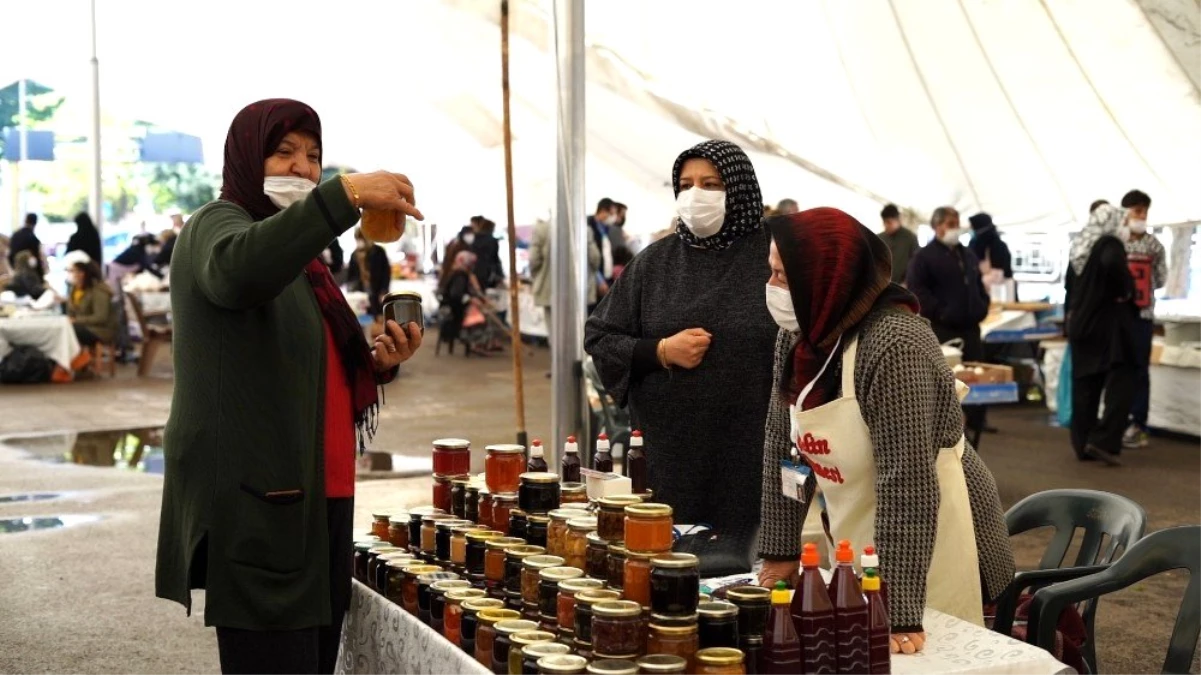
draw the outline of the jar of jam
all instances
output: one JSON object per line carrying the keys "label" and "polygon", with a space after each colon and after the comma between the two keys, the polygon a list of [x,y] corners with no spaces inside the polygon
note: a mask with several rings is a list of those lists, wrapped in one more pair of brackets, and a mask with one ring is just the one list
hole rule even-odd
{"label": "jar of jam", "polygon": [[372,546],[381,543],[387,544],[389,542],[382,542],[377,538],[374,537],[354,542],[353,577],[361,582],[366,583],[368,571],[368,552]]}
{"label": "jar of jam", "polygon": [[560,486],[560,479],[558,474],[549,472],[529,472],[520,474],[519,497],[519,507],[528,514],[546,514],[553,510],[559,508]]}
{"label": "jar of jam", "polygon": [[567,565],[585,569],[587,561],[588,534],[594,531],[597,525],[596,518],[589,516],[575,518],[566,522],[567,530],[563,557],[567,560]]}
{"label": "jar of jam", "polygon": [[486,580],[496,588],[501,588],[504,580],[505,551],[508,547],[525,545],[525,541],[515,538],[498,536],[487,539],[483,542],[484,548],[484,572]]}
{"label": "jar of jam", "polygon": [[433,504],[444,513],[451,514],[451,484],[454,479],[460,477],[460,475],[455,475],[433,474],[432,494]]}
{"label": "jar of jam", "polygon": [[607,579],[606,579],[608,587],[617,590],[622,590],[624,586],[624,569],[627,553],[624,543],[619,541],[610,543],[608,550]]}
{"label": "jar of jam", "polygon": [[396,557],[388,559],[385,565],[387,578],[385,597],[398,606],[403,606],[403,593],[404,569],[420,562],[411,556],[407,558]]}
{"label": "jar of jam", "polygon": [[582,591],[599,589],[603,588],[603,582],[598,580],[579,577],[561,580],[558,585],[558,592],[556,600],[556,620],[560,630],[574,633],[575,618],[576,594]]}
{"label": "jar of jam", "polygon": [[653,616],[648,633],[647,652],[651,654],[668,654],[685,659],[689,667],[694,667],[693,662],[694,657],[699,648],[698,625],[694,622],[670,622],[656,623],[659,619]]}
{"label": "jar of jam", "polygon": [[700,604],[697,611],[698,619],[698,628],[700,645],[702,649],[722,647],[734,648],[738,643],[738,608],[731,603],[715,601]]}
{"label": "jar of jam", "polygon": [[408,513],[402,515],[396,514],[390,521],[388,532],[387,541],[398,548],[408,549]]}
{"label": "jar of jam", "polygon": [[623,599],[637,603],[644,609],[650,609],[650,591],[651,559],[657,554],[632,552],[628,552],[623,568]]}
{"label": "jar of jam", "polygon": [[761,663],[764,649],[764,637],[760,636],[745,636],[740,637],[738,649],[744,652],[744,665],[749,675],[754,675],[760,672],[759,664]]}
{"label": "jar of jam", "polygon": [[474,525],[466,520],[450,518],[435,521],[435,555],[437,563],[446,567],[451,563],[451,545],[452,531],[457,528],[470,526]]}
{"label": "jar of jam", "polygon": [[543,657],[569,654],[571,650],[569,646],[556,642],[539,642],[522,647],[522,664],[520,673],[538,673],[537,662]]}
{"label": "jar of jam", "polygon": [[466,491],[471,479],[466,475],[462,475],[451,480],[451,488],[450,499],[451,507],[448,511],[457,518],[462,519],[466,519]]}
{"label": "jar of jam", "polygon": [[592,630],[593,606],[599,603],[618,601],[621,597],[617,591],[602,589],[580,591],[576,593],[574,633],[577,647],[582,647],[586,651],[592,651]]}
{"label": "jar of jam", "polygon": [[494,627],[496,634],[493,643],[491,666],[494,675],[507,675],[509,671],[509,650],[512,644],[512,636],[517,633],[529,631],[536,631],[538,627],[536,622],[517,619],[499,621]]}
{"label": "jar of jam", "polygon": [[443,520],[453,520],[453,516],[445,513],[429,514],[423,517],[420,538],[420,551],[423,558],[431,562],[436,559],[436,522]]}
{"label": "jar of jam", "polygon": [[479,492],[478,515],[476,522],[482,526],[488,527],[491,529],[499,529],[494,526],[493,521],[493,498],[491,492],[485,487],[480,487]]}
{"label": "jar of jam", "polygon": [[465,600],[461,603],[462,615],[460,622],[460,646],[465,653],[474,657],[475,649],[476,634],[479,624],[478,612],[487,609],[504,609],[503,601],[487,598],[474,598]]}
{"label": "jar of jam", "polygon": [[446,605],[445,597],[448,592],[458,590],[468,590],[471,584],[465,580],[457,579],[434,582],[430,587],[430,625],[436,633],[444,634],[445,609]]}
{"label": "jar of jam", "polygon": [[572,518],[579,517],[581,513],[576,509],[560,508],[552,511],[548,514],[549,522],[546,547],[549,554],[565,557],[568,529],[568,523]]}
{"label": "jar of jam", "polygon": [[568,654],[547,656],[539,659],[537,665],[539,675],[584,675],[588,663],[587,659],[581,656]]}
{"label": "jar of jam", "polygon": [[432,606],[431,585],[439,581],[457,580],[459,575],[449,572],[440,571],[419,575],[417,579],[417,594],[418,610],[417,615],[420,620],[428,626],[431,622],[431,610]]}
{"label": "jar of jam", "polygon": [[492,529],[499,531],[508,536],[516,536],[510,530],[510,525],[512,513],[517,510],[517,503],[518,499],[516,493],[492,493],[492,502],[491,519]]}
{"label": "jar of jam", "polygon": [[671,507],[665,504],[636,504],[625,507],[625,517],[624,528],[626,549],[632,552],[644,552],[659,553],[671,551],[674,539],[672,516],[673,512]]}
{"label": "jar of jam", "polygon": [[[382,555],[378,557],[372,586],[382,595],[388,598],[390,570],[394,568],[398,571],[409,565],[419,564],[421,562],[411,554],[403,552],[395,552]],[[403,549],[397,549],[397,551],[403,551]]]}
{"label": "jar of jam", "polygon": [[371,528],[371,534],[376,537],[382,540],[389,540],[389,531],[391,516],[388,514],[372,514],[373,521]]}
{"label": "jar of jam", "polygon": [[472,481],[466,487],[464,514],[464,519],[483,525],[479,519],[480,491],[480,485]]}
{"label": "jar of jam", "polygon": [[600,659],[589,664],[585,672],[591,675],[637,675],[638,671],[637,663],[633,660],[635,656],[617,659],[611,658]]}
{"label": "jar of jam", "polygon": [[527,542],[531,545],[538,545],[548,548],[549,553],[549,526],[550,520],[548,516],[531,514],[527,516],[526,536]]}
{"label": "jar of jam", "polygon": [[524,674],[523,665],[525,655],[524,651],[527,647],[537,644],[554,644],[555,634],[541,630],[532,630],[515,633],[509,638],[511,643],[509,648],[507,673],[514,675],[520,675]]}
{"label": "jar of jam", "polygon": [[771,589],[747,585],[729,589],[726,594],[728,601],[738,607],[738,620],[739,636],[764,638],[771,608]]}
{"label": "jar of jam", "polygon": [[625,658],[637,657],[643,645],[642,620],[642,607],[635,602],[623,601],[611,601],[594,604],[592,608],[592,624],[591,628],[592,652],[597,659]]}
{"label": "jar of jam", "polygon": [[461,631],[463,612],[462,603],[468,600],[477,599],[483,599],[484,591],[477,589],[472,588],[468,589],[451,590],[444,595],[443,626],[443,635],[456,646],[461,646]]}
{"label": "jar of jam", "polygon": [[465,568],[468,575],[484,575],[485,571],[487,544],[492,541],[503,538],[501,533],[492,530],[482,529],[473,529],[466,533],[466,545]]}
{"label": "jar of jam", "polygon": [[462,475],[470,472],[470,442],[465,439],[458,439],[449,438],[434,440],[433,445],[433,472],[438,474],[451,475]]}
{"label": "jar of jam", "polygon": [[475,531],[488,531],[477,525],[472,524],[453,528],[450,533],[450,561],[452,570],[465,575],[467,571],[466,565],[467,555],[467,533]]}
{"label": "jar of jam", "polygon": [[699,573],[699,560],[695,555],[683,553],[669,553],[655,556],[651,559],[650,592],[650,605],[653,614],[674,617],[690,617],[695,614],[699,603],[700,578]]}
{"label": "jar of jam", "polygon": [[498,493],[513,493],[518,491],[520,484],[520,476],[526,469],[525,447],[520,445],[506,444],[486,446],[485,474],[487,487],[494,495]]}
{"label": "jar of jam", "polygon": [[608,541],[623,541],[625,529],[625,506],[641,504],[641,499],[633,495],[615,495],[599,499],[598,530],[600,537]]}
{"label": "jar of jam", "polygon": [[496,633],[495,625],[501,621],[520,619],[520,613],[507,609],[481,609],[477,615],[478,627],[476,627],[474,656],[477,662],[490,670],[492,665],[492,655]]}
{"label": "jar of jam", "polygon": [[744,656],[743,652],[734,648],[709,648],[698,651],[696,655],[696,668],[695,672],[699,675],[745,675]]}
{"label": "jar of jam", "polygon": [[688,672],[689,664],[686,659],[668,654],[650,654],[641,658],[637,662],[640,674],[655,675],[681,675]]}
{"label": "jar of jam", "polygon": [[539,574],[539,591],[538,596],[539,618],[544,624],[558,626],[558,601],[560,584],[563,582],[582,578],[584,573],[581,569],[565,566],[542,569]]}
{"label": "jar of jam", "polygon": [[526,545],[509,546],[505,550],[505,560],[503,584],[503,588],[506,592],[515,594],[518,598],[522,597],[522,584],[524,560],[531,557],[545,555],[545,549],[542,547]]}
{"label": "jar of jam", "polygon": [[[509,523],[509,536],[512,536],[528,540],[528,521],[527,514],[520,510],[515,509],[510,512]],[[532,545],[542,545],[540,544],[531,544]]]}
{"label": "jar of jam", "polygon": [[425,574],[439,572],[442,568],[432,565],[419,564],[403,568],[402,597],[402,607],[411,614],[417,616],[419,612],[418,593],[418,576]]}
{"label": "jar of jam", "polygon": [[581,482],[562,482],[560,486],[560,506],[567,504],[580,504],[587,505],[589,502],[586,489],[586,484]]}
{"label": "jar of jam", "polygon": [[443,511],[434,507],[419,507],[409,511],[409,548],[412,553],[419,553],[421,550],[422,534],[423,523],[426,516],[445,513]]}
{"label": "jar of jam", "polygon": [[591,532],[586,535],[587,543],[585,566],[586,575],[590,578],[606,581],[608,577],[608,552],[609,542],[600,537],[598,532]]}
{"label": "jar of jam", "polygon": [[402,552],[401,549],[388,545],[374,547],[368,550],[368,568],[367,575],[364,581],[369,587],[376,591],[380,590],[377,582],[382,555]]}
{"label": "jar of jam", "polygon": [[523,562],[521,581],[521,594],[523,602],[528,605],[538,606],[540,597],[539,593],[540,575],[541,571],[546,569],[563,566],[565,561],[561,557],[542,554],[525,558]]}

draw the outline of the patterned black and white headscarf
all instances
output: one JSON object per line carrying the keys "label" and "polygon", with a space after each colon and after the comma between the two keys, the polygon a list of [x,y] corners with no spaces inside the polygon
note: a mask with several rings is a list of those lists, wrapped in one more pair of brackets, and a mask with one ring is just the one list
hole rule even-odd
{"label": "patterned black and white headscarf", "polygon": [[713,250],[723,250],[738,240],[763,228],[763,205],[760,187],[753,167],[746,153],[738,146],[723,140],[709,140],[696,145],[680,155],[673,166],[672,179],[674,193],[677,198],[680,191],[680,173],[685,161],[694,158],[703,158],[712,162],[717,169],[725,185],[726,195],[726,216],[720,231],[711,237],[701,239],[692,234],[680,218],[676,217],[676,234],[688,245]]}

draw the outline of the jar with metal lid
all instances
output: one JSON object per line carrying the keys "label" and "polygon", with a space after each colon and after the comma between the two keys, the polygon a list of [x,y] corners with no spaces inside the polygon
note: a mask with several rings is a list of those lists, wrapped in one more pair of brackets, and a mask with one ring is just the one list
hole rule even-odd
{"label": "jar with metal lid", "polygon": [[545,624],[558,626],[558,600],[560,583],[582,578],[584,573],[580,569],[567,566],[561,566],[542,569],[539,573],[539,591],[538,596],[539,618]]}
{"label": "jar with metal lid", "polygon": [[603,582],[593,579],[575,577],[560,581],[558,585],[558,592],[556,600],[556,620],[560,630],[574,633],[575,621],[576,594],[582,591],[603,589]]}
{"label": "jar with metal lid", "polygon": [[446,438],[433,441],[433,472],[437,474],[450,475],[462,475],[470,472],[470,442],[465,439]]}
{"label": "jar with metal lid", "polygon": [[545,549],[542,547],[526,545],[509,546],[505,550],[505,559],[503,588],[506,592],[515,593],[518,597],[522,597],[522,589],[523,567],[524,560],[531,557],[545,555]]}
{"label": "jar with metal lid", "polygon": [[589,664],[585,672],[591,675],[637,675],[638,671],[637,663],[633,660],[637,657],[631,654],[631,656],[622,658],[607,658],[599,659]]}
{"label": "jar with metal lid", "polygon": [[444,635],[444,629],[446,602],[446,593],[453,591],[470,589],[470,584],[466,580],[457,579],[434,582],[430,587],[430,625],[434,631]]}
{"label": "jar with metal lid", "polygon": [[456,478],[462,477],[460,475],[434,474],[432,486],[432,498],[434,506],[440,509],[445,513],[453,516],[451,509],[451,482]]}
{"label": "jar with metal lid", "polygon": [[520,619],[520,613],[507,609],[482,609],[477,613],[478,626],[476,630],[474,655],[476,660],[486,668],[491,669],[492,663],[492,655],[496,634],[495,625],[501,621]]}
{"label": "jar with metal lid", "polygon": [[425,625],[430,625],[432,600],[431,591],[431,585],[439,581],[450,580],[458,580],[459,575],[449,572],[440,571],[423,574],[417,577],[417,597],[418,609],[417,616]]}
{"label": "jar with metal lid", "polygon": [[417,580],[420,575],[442,571],[439,567],[432,565],[418,564],[403,568],[402,597],[402,607],[412,615],[417,616],[419,612],[418,593],[418,584]]}
{"label": "jar with metal lid", "polygon": [[546,547],[549,554],[565,557],[568,529],[568,521],[580,515],[577,509],[560,508],[553,510],[548,514],[549,522]]}
{"label": "jar with metal lid", "polygon": [[650,654],[641,658],[637,662],[639,673],[643,675],[681,675],[688,672],[689,664],[686,659],[668,654]]}
{"label": "jar with metal lid", "polygon": [[541,675],[583,675],[589,662],[582,656],[566,654],[541,657],[537,662],[537,672]]}
{"label": "jar with metal lid", "polygon": [[599,499],[598,530],[600,537],[608,541],[624,541],[625,507],[641,503],[641,499],[633,495],[615,495]]}
{"label": "jar with metal lid", "polygon": [[401,549],[397,549],[398,552],[385,554],[378,557],[372,586],[382,595],[389,598],[390,574],[392,569],[399,571],[406,567],[420,562],[417,558]]}
{"label": "jar with metal lid", "polygon": [[510,510],[508,529],[509,536],[511,536],[528,540],[528,523],[527,516],[523,511],[516,509]]}
{"label": "jar with metal lid", "polygon": [[623,542],[613,542],[608,546],[607,584],[609,587],[617,590],[622,590],[624,586],[624,568],[627,555],[627,551]]}
{"label": "jar with metal lid", "polygon": [[493,643],[491,666],[494,675],[507,675],[509,668],[509,650],[512,644],[511,639],[514,634],[529,631],[536,631],[538,627],[536,622],[525,620],[516,619],[500,621],[494,627],[496,633]]}
{"label": "jar with metal lid", "polygon": [[562,566],[565,561],[561,557],[542,554],[524,558],[521,579],[521,593],[522,599],[525,604],[538,606],[539,602],[540,574],[542,570]]}
{"label": "jar with metal lid", "polygon": [[586,575],[591,578],[607,581],[608,575],[608,550],[610,542],[600,537],[599,533],[594,531],[586,534],[587,544],[585,567]]}
{"label": "jar with metal lid", "polygon": [[499,529],[494,527],[493,520],[493,502],[492,493],[485,487],[479,487],[478,517],[476,522],[481,525],[493,529]]}
{"label": "jar with metal lid", "polygon": [[372,514],[373,521],[371,528],[371,534],[376,537],[382,540],[388,540],[389,536],[389,531],[391,516],[385,513]]}
{"label": "jar with metal lid", "polygon": [[423,558],[431,561],[436,558],[436,523],[441,520],[454,520],[452,515],[445,513],[437,513],[424,516],[422,519],[422,524],[420,536],[420,551]]}
{"label": "jar with metal lid", "polygon": [[465,496],[464,519],[483,525],[479,519],[480,491],[480,486],[473,482],[467,485],[465,489]]}
{"label": "jar with metal lid", "polygon": [[409,529],[409,548],[412,553],[420,553],[421,547],[424,518],[429,515],[445,513],[434,507],[420,507],[410,510],[408,527]]}
{"label": "jar with metal lid", "polygon": [[499,444],[486,446],[485,473],[487,487],[494,495],[498,493],[513,493],[518,491],[520,484],[520,475],[525,472],[526,467],[525,446],[510,444]]}
{"label": "jar with metal lid", "polygon": [[560,505],[571,504],[580,504],[587,505],[589,501],[586,489],[586,484],[581,482],[562,482],[560,486]]}
{"label": "jar with metal lid", "polygon": [[460,519],[466,519],[466,491],[471,479],[466,475],[462,475],[451,480],[451,504],[450,513]]}
{"label": "jar with metal lid", "polygon": [[[423,298],[419,291],[409,290],[388,292],[381,301],[382,317],[384,321],[395,321],[405,332],[406,337],[411,340],[416,337],[408,335],[409,323],[416,323],[419,333],[424,334],[424,321]],[[368,215],[368,222],[371,223],[371,219]],[[371,232],[370,226],[366,231]]]}
{"label": "jar with metal lid", "polygon": [[595,530],[598,521],[595,517],[587,516],[566,521],[567,530],[563,557],[567,560],[568,565],[585,569],[587,564],[588,535]]}
{"label": "jar with metal lid", "polygon": [[593,653],[597,659],[618,658],[628,658],[639,654],[643,644],[642,621],[642,608],[638,603],[626,601],[611,601],[594,604],[592,608],[592,621],[591,632]]}
{"label": "jar with metal lid", "polygon": [[537,644],[553,644],[556,636],[551,632],[540,630],[532,630],[515,633],[510,637],[510,645],[508,653],[508,675],[523,675],[524,650],[528,647]]}
{"label": "jar with metal lid", "polygon": [[743,652],[735,648],[708,648],[697,651],[695,672],[699,675],[745,675],[744,656]]}
{"label": "jar with metal lid", "polygon": [[699,602],[703,603],[704,602],[708,602],[713,601],[711,594],[702,592],[698,594]]}
{"label": "jar with metal lid", "polygon": [[576,592],[575,618],[574,629],[576,645],[591,650],[592,645],[592,630],[593,608],[595,604],[620,600],[620,592],[604,589],[595,589]]}
{"label": "jar with metal lid", "polygon": [[379,591],[379,587],[377,583],[379,571],[379,567],[382,555],[404,552],[401,549],[387,545],[385,546],[378,546],[370,548],[367,553],[367,561],[368,568],[366,577],[364,583],[374,590]]}
{"label": "jar with metal lid", "polygon": [[452,528],[450,535],[450,559],[452,570],[465,575],[467,571],[467,534],[471,532],[487,532],[486,528],[473,524]]}
{"label": "jar with metal lid", "polygon": [[366,583],[368,571],[368,552],[372,546],[379,544],[384,545],[391,545],[387,542],[383,542],[376,538],[372,537],[371,539],[365,539],[354,542],[353,573],[353,577],[361,582]]}
{"label": "jar with metal lid", "polygon": [[460,622],[460,646],[465,653],[474,657],[476,636],[479,623],[478,612],[487,609],[504,609],[504,603],[499,600],[488,598],[467,599],[461,603],[462,615]]}
{"label": "jar with metal lid", "polygon": [[451,545],[452,531],[457,528],[471,526],[475,524],[465,520],[452,518],[435,521],[435,556],[438,564],[448,566],[451,561]]}
{"label": "jar with metal lid", "polygon": [[444,612],[443,635],[456,646],[461,646],[462,621],[464,613],[463,603],[469,600],[478,599],[484,599],[484,591],[477,589],[471,588],[450,591],[445,594],[445,607]]}
{"label": "jar with metal lid", "polygon": [[419,563],[420,562],[409,553],[408,557],[400,557],[388,558],[385,563],[386,577],[386,586],[385,597],[399,606],[403,606],[403,585],[405,568]]}
{"label": "jar with metal lid", "polygon": [[652,568],[650,576],[650,605],[653,614],[676,617],[694,615],[699,603],[700,578],[699,573],[699,559],[695,555],[683,553],[668,553],[655,556],[650,561]]}
{"label": "jar with metal lid", "polygon": [[623,569],[623,598],[637,603],[646,610],[650,610],[650,590],[651,560],[656,554],[648,553],[628,552]]}
{"label": "jar with metal lid", "polygon": [[485,571],[485,558],[488,542],[503,538],[501,533],[492,530],[484,529],[480,526],[475,526],[479,529],[468,530],[465,534],[466,542],[465,569],[469,575],[483,575]]}
{"label": "jar with metal lid", "polygon": [[521,673],[538,673],[537,663],[541,658],[549,656],[570,654],[571,647],[557,642],[539,642],[522,647],[521,651],[522,659]]}
{"label": "jar with metal lid", "polygon": [[765,636],[771,608],[771,589],[748,585],[735,587],[728,590],[726,594],[727,600],[738,608],[738,632],[741,637],[753,636],[761,638]]}
{"label": "jar with metal lid", "polygon": [[673,621],[669,618],[652,615],[648,633],[647,652],[653,654],[668,654],[680,657],[686,660],[691,669],[694,657],[699,648],[698,626],[695,621]]}
{"label": "jar with metal lid", "polygon": [[484,541],[484,575],[490,587],[503,590],[506,549],[510,547],[526,545],[523,540],[511,537],[497,536]]}
{"label": "jar with metal lid", "polygon": [[517,504],[518,498],[516,493],[497,493],[493,492],[492,497],[491,524],[493,529],[501,532],[508,536],[516,536],[510,532],[510,525],[512,513],[517,510]]}
{"label": "jar with metal lid", "polygon": [[550,472],[529,472],[520,474],[519,497],[519,507],[528,514],[546,514],[553,510],[559,508],[560,480],[558,474]]}
{"label": "jar with metal lid", "polygon": [[527,523],[526,534],[526,538],[529,544],[547,547],[549,552],[548,541],[548,531],[550,519],[544,515],[531,514],[526,517]]}
{"label": "jar with metal lid", "polygon": [[626,506],[624,526],[626,549],[632,552],[646,552],[659,553],[671,551],[674,539],[672,508],[665,504],[644,503]]}
{"label": "jar with metal lid", "polygon": [[738,649],[744,652],[744,666],[748,675],[756,675],[762,671],[760,667],[764,648],[764,642],[765,638],[760,636],[740,636]]}
{"label": "jar with metal lid", "polygon": [[699,604],[697,612],[700,645],[702,649],[723,647],[732,648],[736,647],[738,643],[738,607],[728,602],[715,601]]}
{"label": "jar with metal lid", "polygon": [[408,545],[408,513],[403,514],[396,514],[390,521],[388,531],[387,541],[398,548],[407,549]]}

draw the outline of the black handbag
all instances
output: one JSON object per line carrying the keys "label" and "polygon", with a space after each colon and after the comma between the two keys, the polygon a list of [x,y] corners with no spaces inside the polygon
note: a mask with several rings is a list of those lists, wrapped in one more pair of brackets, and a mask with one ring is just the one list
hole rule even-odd
{"label": "black handbag", "polygon": [[0,383],[7,384],[34,384],[50,382],[55,363],[43,355],[37,348],[25,345],[13,346],[12,351],[0,362]]}

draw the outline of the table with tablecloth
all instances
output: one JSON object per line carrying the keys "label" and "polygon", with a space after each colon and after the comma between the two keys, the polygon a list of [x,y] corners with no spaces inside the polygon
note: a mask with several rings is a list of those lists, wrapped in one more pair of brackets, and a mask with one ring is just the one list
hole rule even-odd
{"label": "table with tablecloth", "polygon": [[0,319],[0,359],[6,357],[14,346],[33,346],[64,369],[69,371],[73,359],[82,351],[72,325],[67,317],[63,315],[33,316]]}
{"label": "table with tablecloth", "polygon": [[[477,673],[481,675],[490,672],[468,655],[401,608],[356,580],[353,584],[350,609],[345,618],[336,672],[346,674],[373,673],[422,675],[448,673]],[[891,671],[896,675],[924,673],[945,674],[988,674],[1025,673],[1047,675],[1074,672],[1042,649],[971,624],[928,608],[923,621],[928,635],[925,650],[917,655],[893,656]]]}

